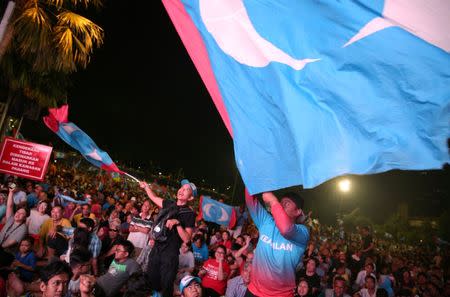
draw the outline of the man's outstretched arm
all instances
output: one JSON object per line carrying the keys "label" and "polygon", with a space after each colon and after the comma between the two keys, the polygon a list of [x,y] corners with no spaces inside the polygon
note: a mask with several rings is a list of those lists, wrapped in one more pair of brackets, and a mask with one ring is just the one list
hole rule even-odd
{"label": "man's outstretched arm", "polygon": [[140,181],[139,184],[141,188],[143,188],[148,196],[152,201],[154,203],[160,208],[164,207],[163,206],[163,199],[159,197],[155,194],[147,183],[143,181]]}

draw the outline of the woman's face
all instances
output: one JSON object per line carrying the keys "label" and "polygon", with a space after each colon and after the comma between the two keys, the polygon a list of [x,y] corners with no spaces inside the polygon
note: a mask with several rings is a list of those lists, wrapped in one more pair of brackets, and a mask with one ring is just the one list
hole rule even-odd
{"label": "woman's face", "polygon": [[307,295],[309,289],[308,284],[305,280],[301,280],[303,281],[300,281],[298,286],[297,288],[297,292],[300,296],[304,296]]}
{"label": "woman's face", "polygon": [[147,201],[146,201],[142,204],[141,211],[141,212],[146,213],[148,213],[150,209],[150,203]]}
{"label": "woman's face", "polygon": [[182,254],[184,254],[188,252],[189,250],[189,248],[187,244],[183,242],[183,244],[181,246],[181,250]]}
{"label": "woman's face", "polygon": [[46,211],[47,207],[47,203],[43,202],[39,204],[38,209],[39,213],[44,214]]}
{"label": "woman's face", "polygon": [[371,278],[366,278],[366,288],[369,289],[374,289],[375,287],[375,283],[373,279]]}
{"label": "woman's face", "polygon": [[403,278],[405,281],[409,281],[410,277],[410,275],[408,271],[404,271],[403,274]]}
{"label": "woman's face", "polygon": [[119,218],[118,217],[119,215],[117,211],[113,211],[112,213],[111,211],[110,218],[111,219]]}
{"label": "woman's face", "polygon": [[215,254],[215,259],[218,260],[223,260],[225,257],[225,250],[222,248],[220,247],[216,249]]}
{"label": "woman's face", "polygon": [[306,266],[306,270],[309,272],[315,272],[316,268],[316,264],[314,260],[310,259],[310,261],[309,259]]}

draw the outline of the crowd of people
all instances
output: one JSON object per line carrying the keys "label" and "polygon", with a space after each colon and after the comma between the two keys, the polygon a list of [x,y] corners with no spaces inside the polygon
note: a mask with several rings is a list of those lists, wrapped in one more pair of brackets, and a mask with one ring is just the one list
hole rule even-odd
{"label": "crowd of people", "polygon": [[232,229],[197,218],[198,189],[191,181],[183,180],[177,189],[160,180],[136,183],[59,163],[51,163],[45,180],[39,183],[2,174],[2,186],[0,190],[0,296],[161,296],[214,297],[275,296],[328,297],[421,296],[425,297],[450,296],[450,246],[445,242],[429,245],[410,246],[397,243],[390,238],[375,238],[369,225],[344,235],[313,223],[312,218],[304,213],[303,199],[297,193],[284,193],[280,198],[268,192],[259,197],[246,194],[246,205],[237,206],[237,225]]}

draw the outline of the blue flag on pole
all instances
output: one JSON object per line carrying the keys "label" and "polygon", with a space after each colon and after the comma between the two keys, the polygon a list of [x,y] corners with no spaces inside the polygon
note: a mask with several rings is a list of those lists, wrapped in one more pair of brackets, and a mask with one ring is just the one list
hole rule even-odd
{"label": "blue flag on pole", "polygon": [[443,0],[418,1],[404,0],[344,1],[329,0],[317,1],[271,0],[163,0],[164,5],[213,99],[226,125],[233,137],[236,163],[250,194],[297,185],[311,188],[339,175],[379,173],[393,169],[417,170],[441,168],[449,159],[447,140],[450,135],[450,36],[448,32],[450,16],[450,2]]}
{"label": "blue flag on pole", "polygon": [[198,219],[203,219],[206,221],[212,222],[229,227],[229,228],[233,228],[236,223],[236,211],[234,207],[220,202],[215,200],[208,196],[200,196]]}
{"label": "blue flag on pole", "polygon": [[89,136],[77,126],[73,123],[68,121],[68,106],[67,104],[57,108],[49,108],[49,115],[44,117],[43,120],[47,127],[57,134],[57,135],[69,145],[81,153],[83,157],[95,166],[111,172],[123,173],[116,165],[105,151],[101,150]]}

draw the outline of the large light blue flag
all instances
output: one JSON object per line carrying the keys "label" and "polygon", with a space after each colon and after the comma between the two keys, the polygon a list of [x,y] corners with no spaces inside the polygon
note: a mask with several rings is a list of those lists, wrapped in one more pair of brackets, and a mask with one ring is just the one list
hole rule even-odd
{"label": "large light blue flag", "polygon": [[449,159],[447,140],[450,134],[450,20],[450,0],[375,0],[365,1],[309,0],[163,0],[164,5],[209,91],[224,121],[233,137],[236,162],[245,183],[251,194],[296,185],[310,188],[339,175],[379,173],[393,169],[419,170],[426,169],[440,169]]}

